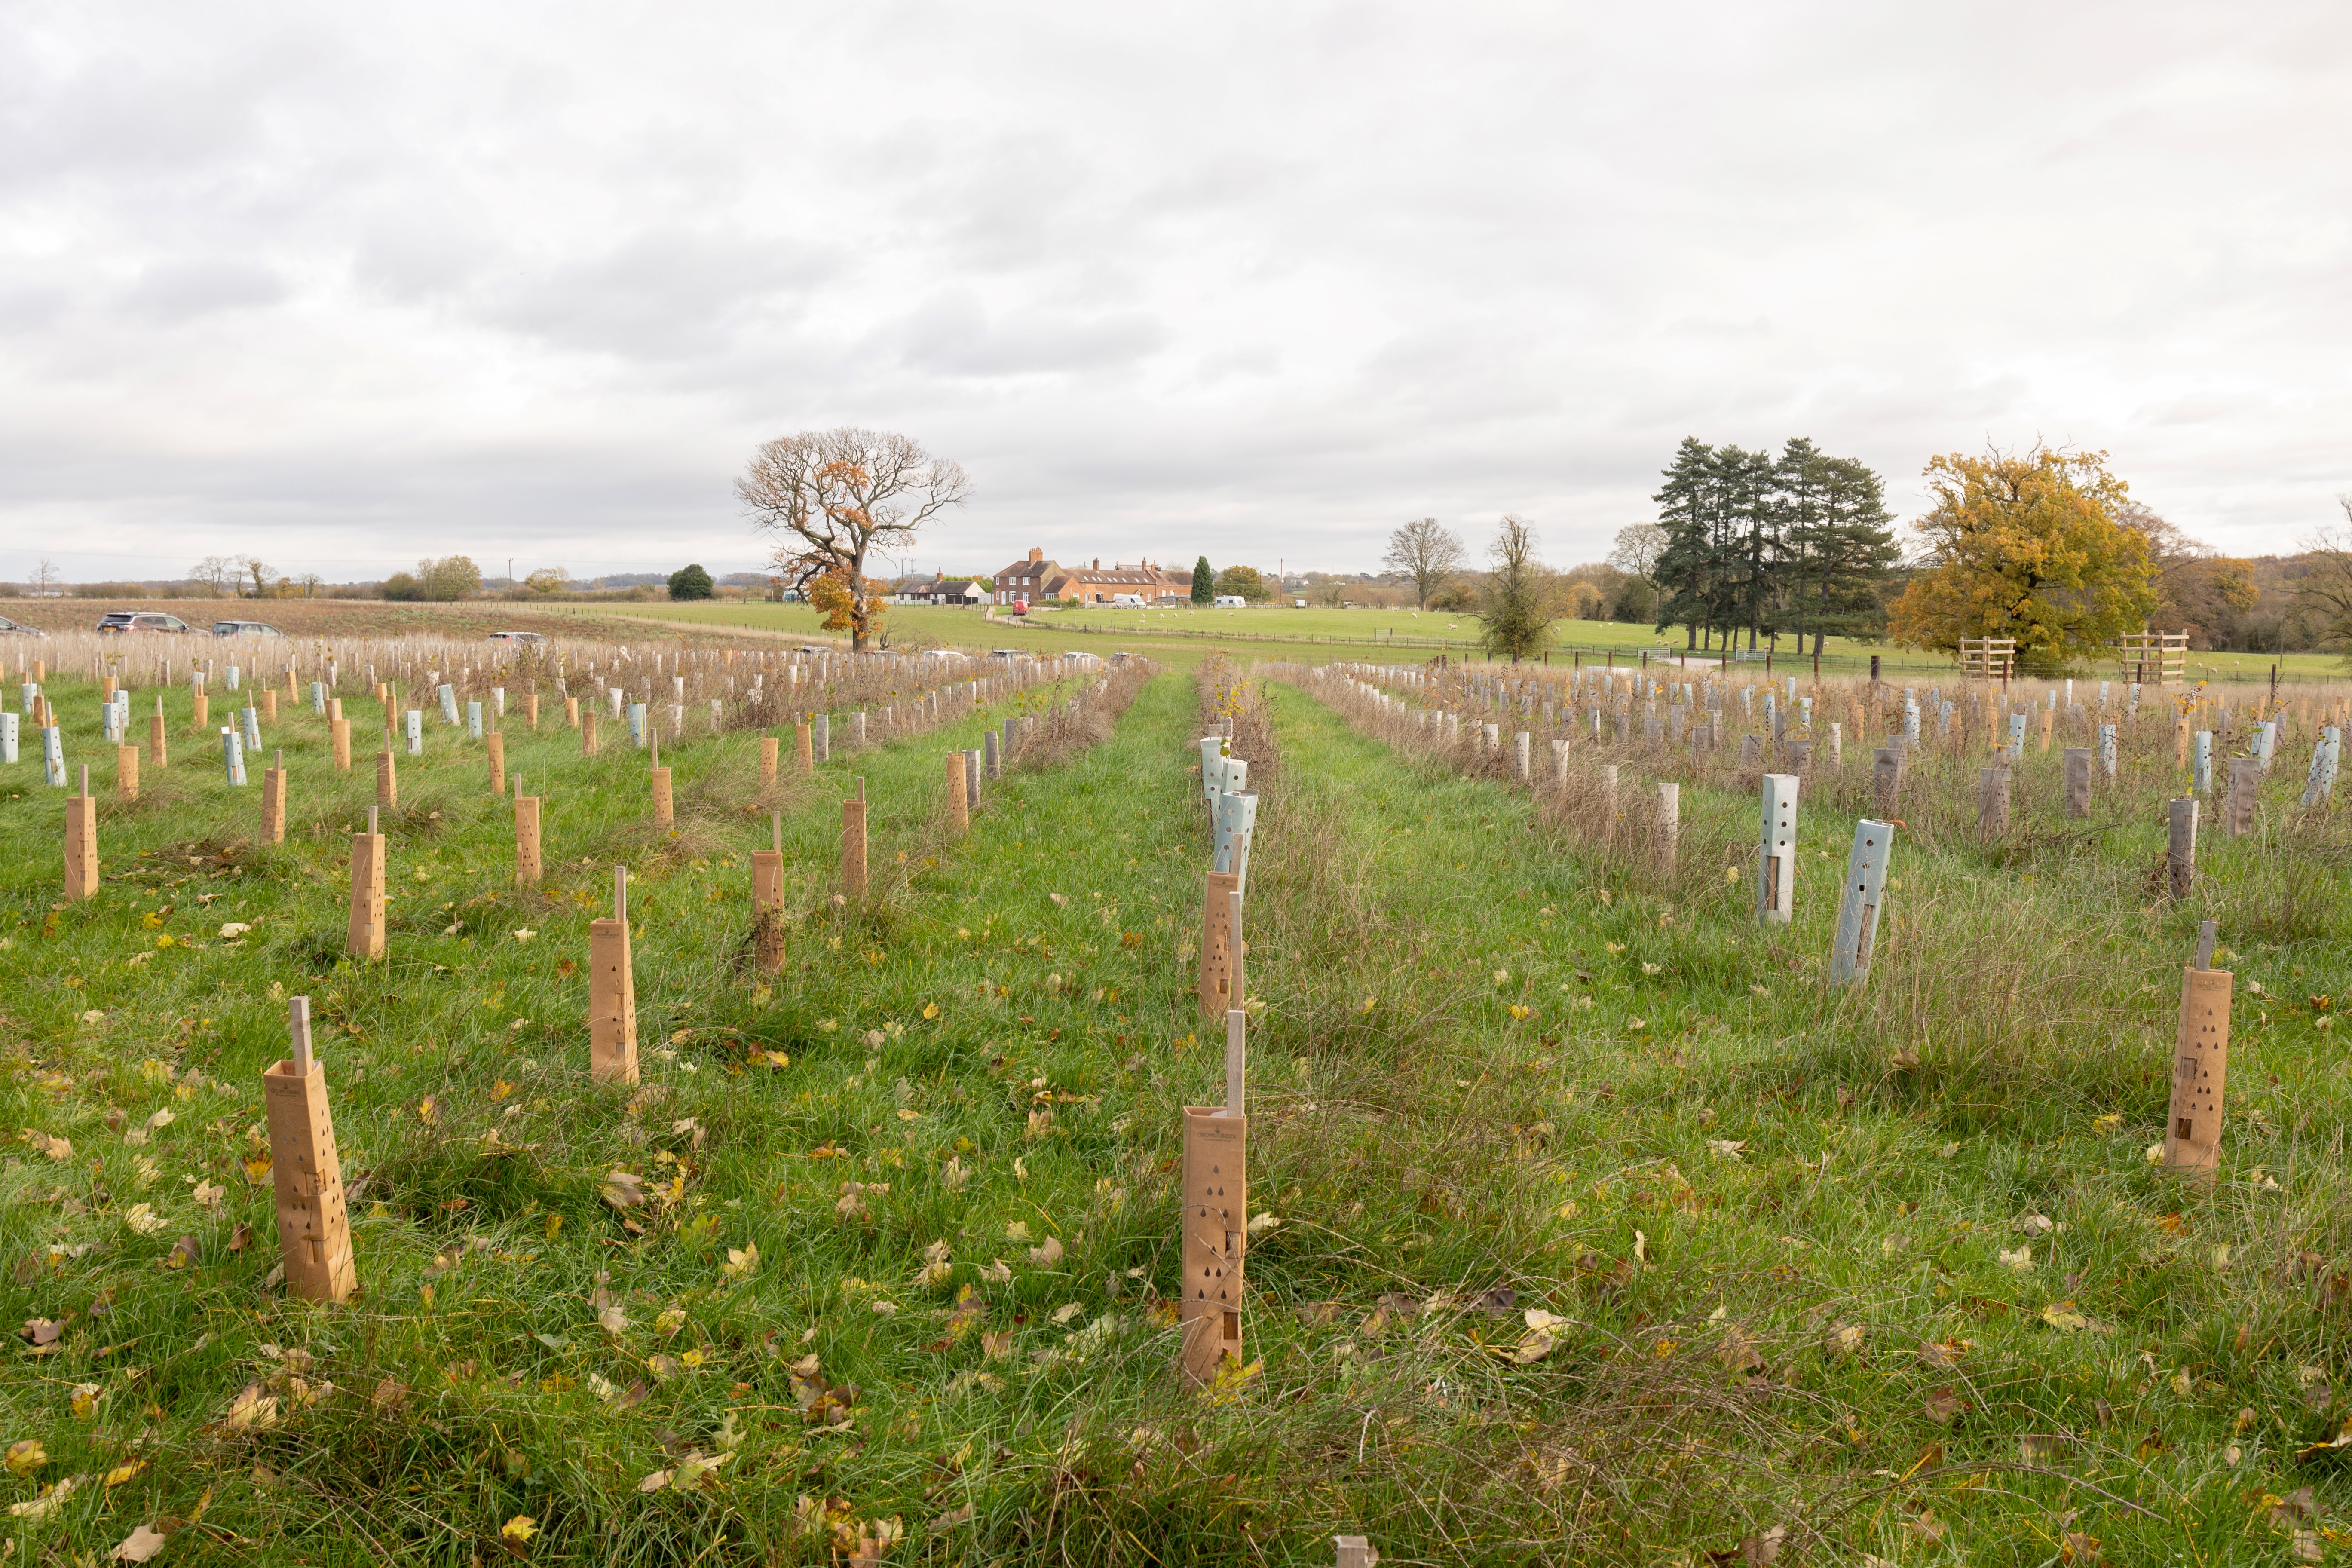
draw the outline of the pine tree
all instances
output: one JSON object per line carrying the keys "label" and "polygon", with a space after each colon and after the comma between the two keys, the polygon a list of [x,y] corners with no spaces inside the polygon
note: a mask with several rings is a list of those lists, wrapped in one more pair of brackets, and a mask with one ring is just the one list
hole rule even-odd
{"label": "pine tree", "polygon": [[1214,575],[1205,555],[1197,558],[1192,573],[1190,593],[1190,603],[1198,605],[1207,605],[1212,604],[1215,595]]}

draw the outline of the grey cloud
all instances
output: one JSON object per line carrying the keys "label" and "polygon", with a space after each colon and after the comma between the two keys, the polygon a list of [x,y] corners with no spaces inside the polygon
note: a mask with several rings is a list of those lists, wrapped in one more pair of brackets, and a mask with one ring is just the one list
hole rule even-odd
{"label": "grey cloud", "polygon": [[759,438],[847,421],[906,429],[973,469],[976,501],[941,537],[950,559],[1025,547],[1092,552],[1367,563],[1397,518],[1434,510],[1482,533],[1505,509],[1533,516],[1561,559],[1637,517],[1681,436],[1764,445],[1801,434],[1878,465],[1905,511],[1928,454],[2065,437],[2108,449],[2139,496],[2232,551],[2280,548],[2329,515],[2347,474],[2350,163],[2352,13],[2304,0],[2237,14],[2183,0],[1930,11],[1807,0],[1767,11],[1710,0],[1654,7],[1202,6],[1181,20],[1013,1],[983,11],[910,0],[827,15],[725,0],[652,24],[591,7],[545,18],[438,0],[377,16],[23,0],[0,27],[0,574],[25,539],[159,536],[170,566],[265,530],[278,556],[543,547],[572,566],[635,551],[750,549],[727,485]]}
{"label": "grey cloud", "polygon": [[714,352],[724,346],[728,331],[749,312],[764,310],[789,318],[800,310],[812,289],[835,271],[838,263],[823,250],[798,240],[672,232],[645,232],[598,256],[526,269],[502,284],[484,315],[499,325],[566,349],[610,352],[635,357],[666,359]]}
{"label": "grey cloud", "polygon": [[1024,309],[992,317],[976,295],[966,289],[936,295],[880,335],[896,345],[908,367],[950,375],[978,377],[1101,371],[1129,365],[1159,349],[1169,338],[1164,326],[1149,313],[1135,311],[1083,316],[1048,309]]}
{"label": "grey cloud", "polygon": [[255,262],[223,258],[163,263],[151,267],[122,294],[121,308],[139,318],[161,323],[179,323],[224,311],[245,310],[278,303],[290,293],[287,283],[274,269]]}

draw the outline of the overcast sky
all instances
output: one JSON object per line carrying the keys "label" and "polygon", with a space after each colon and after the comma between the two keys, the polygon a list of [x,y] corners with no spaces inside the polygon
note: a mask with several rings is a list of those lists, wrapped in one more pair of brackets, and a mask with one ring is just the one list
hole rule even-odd
{"label": "overcast sky", "polygon": [[283,571],[374,578],[431,552],[577,573],[761,564],[730,485],[760,439],[842,423],[900,429],[971,470],[973,503],[929,533],[910,565],[991,571],[1034,543],[1054,556],[1370,569],[1397,521],[1434,513],[1481,542],[1506,510],[1534,519],[1554,563],[1598,557],[1617,527],[1653,519],[1656,475],[1684,435],[1754,446],[1801,435],[1877,467],[1906,517],[1930,453],[2051,441],[2106,449],[2139,499],[2232,553],[2291,550],[2352,491],[2352,11],[2332,4],[1417,5],[191,5],[17,0],[0,10],[0,576],[53,557],[71,578],[176,575],[203,554],[257,550]]}

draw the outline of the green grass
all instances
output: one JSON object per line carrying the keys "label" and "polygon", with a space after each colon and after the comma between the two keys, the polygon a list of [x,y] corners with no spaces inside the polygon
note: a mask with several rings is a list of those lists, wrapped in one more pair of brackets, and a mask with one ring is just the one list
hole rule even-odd
{"label": "green grass", "polygon": [[[1423,662],[1444,654],[1455,662],[1479,659],[1476,620],[1462,613],[1263,605],[1238,611],[1185,607],[1147,611],[1097,609],[1040,611],[1033,619],[983,619],[980,610],[909,605],[890,608],[889,633],[902,642],[972,647],[1012,647],[1033,652],[1131,648],[1174,668],[1192,668],[1221,648],[1247,657],[1326,661]],[[625,603],[563,605],[551,614],[643,618],[685,628],[726,627],[792,637],[820,637],[818,614],[806,605],[734,602],[704,604]],[[1562,620],[1554,628],[1553,661],[1611,659],[1622,666],[1648,651],[1653,658],[1683,658],[1682,632],[1614,622]],[[2275,663],[2284,682],[2340,679],[2344,662],[2332,655],[2197,654],[2189,661],[2190,679],[2266,682]],[[1948,658],[1887,645],[1832,637],[1823,653],[1824,674],[1866,672],[1870,657],[1878,656],[1888,677],[1949,675],[1956,667]],[[1811,661],[1783,650],[1773,663],[1778,670],[1810,672]],[[1689,663],[1712,665],[1719,656],[1692,654]]]}
{"label": "green grass", "polygon": [[[772,983],[747,967],[749,852],[768,839],[747,734],[665,747],[681,800],[676,837],[651,830],[635,753],[582,759],[569,733],[509,734],[509,760],[547,799],[548,888],[511,889],[509,807],[482,790],[478,751],[436,725],[392,824],[393,955],[379,966],[342,961],[344,830],[365,814],[365,775],[334,781],[307,712],[278,727],[296,780],[288,845],[251,846],[259,790],[228,791],[206,752],[100,813],[109,882],[90,904],[58,904],[58,799],[28,763],[0,780],[0,1033],[10,1127],[36,1129],[0,1173],[0,1257],[11,1318],[63,1321],[55,1354],[17,1353],[0,1389],[0,1441],[39,1440],[48,1463],[5,1490],[89,1476],[48,1520],[14,1521],[23,1553],[103,1554],[139,1523],[195,1518],[168,1562],[491,1562],[505,1521],[535,1521],[527,1557],[560,1563],[824,1562],[831,1524],[903,1521],[890,1562],[1328,1563],[1332,1532],[1368,1531],[1390,1562],[1660,1562],[1785,1525],[1792,1556],[2044,1563],[2068,1531],[2101,1536],[2110,1560],[2281,1561],[2285,1543],[2252,1500],[2309,1484],[2330,1518],[2346,1489],[2294,1448],[2336,1430],[2300,1368],[2341,1400],[2345,1055],[2304,997],[2344,990],[2346,844],[2335,818],[2208,850],[2192,906],[2153,905],[2140,888],[2157,830],[2139,820],[1995,857],[1932,825],[1899,843],[1896,896],[1869,990],[1836,999],[1816,979],[1851,809],[1808,807],[1797,923],[1768,932],[1745,917],[1751,805],[1731,792],[1685,791],[1683,880],[1665,886],[1600,851],[1527,792],[1399,756],[1288,685],[1244,694],[1241,744],[1264,802],[1252,874],[1252,1210],[1277,1216],[1250,1252],[1252,1380],[1206,1402],[1173,1380],[1178,1110],[1214,1096],[1220,1063],[1193,1011],[1191,955],[1207,849],[1190,742],[1201,725],[1191,682],[1155,679],[1100,745],[995,786],[961,842],[936,832],[940,750],[975,738],[977,721],[835,763],[785,795],[790,963]],[[362,1299],[331,1310],[274,1292],[268,1194],[247,1177],[262,1067],[283,1051],[283,994],[313,996],[353,1207]],[[2200,914],[2221,917],[2242,992],[2224,1179],[2199,1192],[2151,1170],[2180,955]],[[633,868],[643,1088],[588,1082],[582,962],[616,859]],[[853,772],[868,780],[877,896],[863,910],[834,907],[836,806]],[[740,1442],[707,1489],[638,1487],[728,1435]],[[230,1400],[257,1380],[282,1400],[275,1427],[228,1431]],[[625,1215],[599,1198],[613,1169],[677,1189]],[[805,1419],[815,1380],[857,1386],[845,1426]],[[58,680],[73,759],[94,751],[87,693]],[[1552,1350],[1523,1363],[1530,1307],[1558,1314]],[[2042,1316],[2063,1300],[2097,1325],[2068,1331]]]}

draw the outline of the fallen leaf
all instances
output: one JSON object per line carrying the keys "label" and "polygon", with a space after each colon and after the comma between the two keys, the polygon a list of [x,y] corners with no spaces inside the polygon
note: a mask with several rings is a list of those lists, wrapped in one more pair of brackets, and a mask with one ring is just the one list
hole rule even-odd
{"label": "fallen leaf", "polygon": [[1997,1249],[1998,1260],[2001,1265],[2019,1272],[2031,1272],[2033,1267],[2031,1245],[2012,1250]]}
{"label": "fallen leaf", "polygon": [[5,1451],[5,1465],[10,1472],[20,1477],[28,1475],[48,1462],[48,1458],[39,1439],[22,1439],[9,1445]]}
{"label": "fallen leaf", "polygon": [[1045,1268],[1052,1268],[1064,1257],[1065,1249],[1058,1238],[1049,1237],[1042,1246],[1029,1249],[1029,1259],[1033,1265]]}
{"label": "fallen leaf", "polygon": [[247,1384],[232,1400],[225,1423],[230,1431],[248,1431],[263,1429],[275,1425],[278,1417],[278,1402],[276,1396],[264,1394],[260,1382]]}
{"label": "fallen leaf", "polygon": [[2090,1321],[2084,1315],[2074,1310],[2074,1303],[2070,1300],[2049,1303],[2041,1313],[2042,1320],[2052,1327],[2066,1332],[2088,1327]]}
{"label": "fallen leaf", "polygon": [[1861,1324],[1845,1323],[1832,1328],[1824,1338],[1824,1349],[1834,1357],[1842,1358],[1852,1355],[1860,1350],[1865,1339],[1865,1330]]}
{"label": "fallen leaf", "polygon": [[[141,1525],[113,1549],[109,1560],[131,1563],[145,1563],[156,1555],[165,1545],[168,1538],[145,1525]],[[227,934],[227,928],[224,928],[224,935]]]}
{"label": "fallen leaf", "polygon": [[1923,1399],[1923,1408],[1928,1418],[1938,1425],[1948,1425],[1965,1406],[1965,1403],[1952,1389],[1946,1387],[1933,1390]]}
{"label": "fallen leaf", "polygon": [[538,1531],[536,1521],[529,1515],[516,1515],[500,1527],[500,1534],[502,1539],[519,1543],[528,1542]]}
{"label": "fallen leaf", "polygon": [[64,1504],[79,1486],[81,1478],[67,1476],[35,1499],[11,1504],[8,1510],[10,1516],[33,1521],[43,1520]]}

